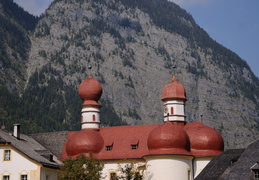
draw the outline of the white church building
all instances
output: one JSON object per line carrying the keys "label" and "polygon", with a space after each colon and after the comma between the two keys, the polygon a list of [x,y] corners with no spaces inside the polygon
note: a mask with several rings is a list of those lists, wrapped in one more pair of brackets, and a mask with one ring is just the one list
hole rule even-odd
{"label": "white church building", "polygon": [[[18,147],[12,142],[5,144],[4,142],[7,137],[7,133],[4,138],[0,129],[0,176],[9,175],[13,179],[26,173],[28,180],[32,180],[37,171],[43,171],[36,176],[43,180],[55,179],[56,168],[60,162],[65,160],[70,156],[75,157],[83,153],[87,155],[90,152],[104,163],[103,176],[105,180],[112,180],[118,175],[118,164],[123,165],[133,162],[136,166],[136,171],[140,171],[144,172],[145,179],[160,180],[193,180],[213,158],[223,152],[224,146],[224,142],[222,136],[214,129],[205,125],[201,122],[186,122],[185,109],[186,95],[184,87],[174,76],[169,83],[165,84],[162,93],[162,98],[164,109],[163,115],[164,123],[160,124],[107,127],[100,127],[101,121],[100,116],[101,110],[101,106],[98,102],[102,94],[102,87],[100,83],[90,75],[89,77],[80,84],[78,92],[83,102],[81,109],[81,131],[76,131],[45,133],[26,136],[20,139],[27,139],[27,142],[38,144],[28,153],[24,153],[25,148]],[[34,163],[37,167],[26,168],[22,165],[17,166],[17,169],[8,167],[16,165],[10,165],[20,158],[23,158],[22,162],[28,161]],[[7,164],[4,160],[8,150],[11,150],[13,161]],[[39,157],[44,159],[34,158],[41,153]],[[16,138],[18,142],[20,138]],[[32,157],[30,153],[34,154]]]}

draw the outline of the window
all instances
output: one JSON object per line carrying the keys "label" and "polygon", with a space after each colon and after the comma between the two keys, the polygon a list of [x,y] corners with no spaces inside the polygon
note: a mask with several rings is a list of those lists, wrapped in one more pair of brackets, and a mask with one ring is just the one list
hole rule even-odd
{"label": "window", "polygon": [[254,170],[254,179],[259,179],[259,170]]}
{"label": "window", "polygon": [[174,109],[175,108],[171,107],[171,115],[175,114],[174,113]]}
{"label": "window", "polygon": [[112,150],[112,146],[106,146],[106,151],[111,151]]}
{"label": "window", "polygon": [[27,175],[21,175],[21,180],[27,180]]}
{"label": "window", "polygon": [[135,145],[130,145],[132,146],[132,150],[136,150],[137,148],[137,144],[133,144]]}
{"label": "window", "polygon": [[9,175],[4,175],[3,178],[3,180],[10,180],[10,179]]}
{"label": "window", "polygon": [[11,150],[4,150],[4,161],[10,161],[11,159],[11,155],[10,157],[11,153]]}
{"label": "window", "polygon": [[117,176],[116,172],[111,172],[110,175],[110,180],[117,180]]}
{"label": "window", "polygon": [[94,114],[92,117],[93,121],[96,121],[96,116]]}

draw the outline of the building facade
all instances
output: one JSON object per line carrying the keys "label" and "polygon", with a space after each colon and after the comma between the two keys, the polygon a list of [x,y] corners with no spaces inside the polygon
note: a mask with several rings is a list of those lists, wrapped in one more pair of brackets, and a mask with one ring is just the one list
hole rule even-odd
{"label": "building facade", "polygon": [[81,108],[81,131],[57,132],[37,134],[27,136],[20,135],[16,128],[13,134],[9,134],[3,130],[0,131],[0,175],[4,180],[15,179],[32,180],[36,179],[45,180],[49,179],[53,180],[57,179],[57,173],[58,165],[69,157],[75,157],[81,154],[87,155],[91,152],[95,158],[100,159],[104,164],[103,175],[103,179],[110,180],[116,179],[120,174],[119,168],[133,163],[136,173],[143,173],[145,179],[160,180],[193,180],[212,159],[223,152],[224,147],[224,143],[220,134],[212,128],[205,125],[201,122],[194,122],[190,123],[186,122],[185,109],[185,104],[187,100],[184,86],[173,76],[170,82],[165,85],[162,91],[163,111],[161,114],[161,119],[164,123],[158,124],[127,126],[107,127],[101,127],[101,121],[100,116],[101,110],[101,106],[98,102],[102,94],[102,87],[100,83],[90,75],[89,77],[80,84],[78,91],[79,95],[83,101]]}
{"label": "building facade", "polygon": [[164,113],[162,111],[164,123],[160,124],[111,127],[100,127],[101,120],[100,118],[101,106],[98,102],[102,93],[102,87],[99,82],[90,76],[80,84],[78,92],[83,101],[82,108],[82,120],[81,118],[82,130],[75,132],[69,132],[61,155],[61,160],[64,160],[70,156],[74,157],[82,153],[86,154],[92,152],[95,157],[102,160],[105,164],[103,172],[105,179],[112,179],[118,172],[118,164],[126,164],[132,161],[139,167],[145,170],[145,175],[147,179],[162,180],[173,180],[190,180],[194,179],[209,162],[213,158],[223,152],[224,144],[223,140],[220,134],[212,128],[207,126],[200,122],[187,123],[185,113],[185,103],[187,100],[184,86],[173,76],[172,80],[164,86],[162,93],[162,100],[164,104]]}
{"label": "building facade", "polygon": [[58,172],[60,161],[58,161],[56,157],[54,157],[52,153],[37,142],[32,138],[28,136],[19,133],[19,125],[15,125],[14,132],[12,134],[8,132],[3,129],[0,130],[0,180],[13,180],[17,179],[22,180],[53,180],[57,179]]}

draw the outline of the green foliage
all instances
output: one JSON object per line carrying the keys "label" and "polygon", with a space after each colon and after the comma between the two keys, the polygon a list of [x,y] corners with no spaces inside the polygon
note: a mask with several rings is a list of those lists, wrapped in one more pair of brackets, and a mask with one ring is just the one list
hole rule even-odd
{"label": "green foliage", "polygon": [[100,160],[97,159],[93,157],[92,153],[89,153],[89,157],[87,157],[83,154],[81,154],[74,159],[70,157],[71,158],[66,159],[61,167],[58,178],[58,180],[99,180],[101,177],[101,172],[103,168],[103,165]]}
{"label": "green foliage", "polygon": [[144,179],[144,175],[143,171],[140,171],[135,163],[131,162],[132,163],[128,163],[124,165],[119,165],[119,168],[118,175],[117,179],[124,180],[142,180]]}

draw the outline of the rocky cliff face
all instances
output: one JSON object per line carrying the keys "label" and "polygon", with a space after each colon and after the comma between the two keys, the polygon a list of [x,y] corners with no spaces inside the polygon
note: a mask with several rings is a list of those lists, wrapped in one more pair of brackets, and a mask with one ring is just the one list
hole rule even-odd
{"label": "rocky cliff face", "polygon": [[[66,124],[73,129],[80,123],[80,101],[76,94],[77,88],[81,81],[91,74],[100,81],[103,87],[103,93],[101,103],[104,107],[102,119],[105,125],[132,124],[150,124],[163,122],[163,110],[161,98],[161,92],[165,84],[175,75],[182,83],[186,89],[188,100],[186,104],[186,115],[189,122],[202,120],[205,124],[213,127],[220,131],[225,140],[227,148],[243,147],[258,137],[259,122],[259,82],[245,62],[236,55],[213,41],[193,20],[186,12],[173,3],[153,0],[132,1],[122,0],[118,1],[108,0],[89,1],[71,0],[56,0],[40,19],[30,38],[31,44],[28,61],[26,63],[26,78],[23,96],[29,98],[32,103],[42,104],[42,108],[46,108],[54,113],[58,122],[62,124]],[[90,64],[93,69],[87,69]]]}

